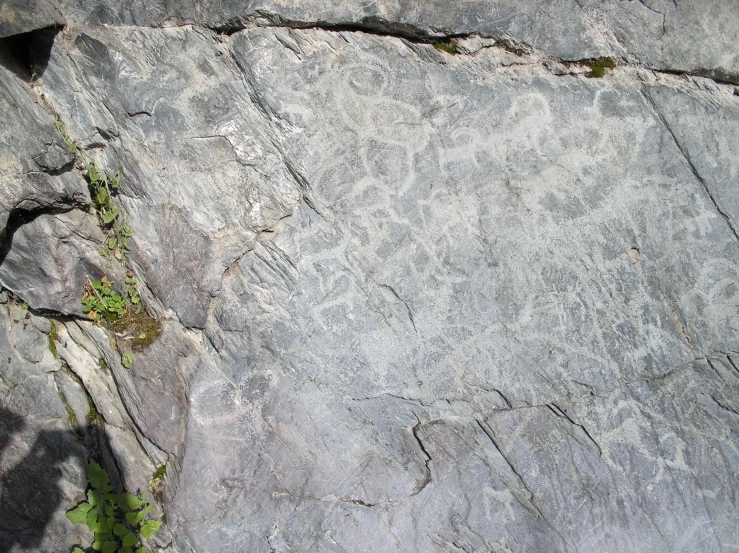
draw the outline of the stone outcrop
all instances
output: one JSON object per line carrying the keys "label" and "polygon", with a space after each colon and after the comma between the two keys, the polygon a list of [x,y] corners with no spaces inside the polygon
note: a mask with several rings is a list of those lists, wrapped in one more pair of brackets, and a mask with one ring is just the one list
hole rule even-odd
{"label": "stone outcrop", "polygon": [[[0,507],[0,552],[86,546],[91,536],[63,516],[83,496],[87,458],[101,459],[120,489],[148,490],[165,525],[149,547],[188,552],[342,552],[722,551],[738,542],[736,493],[739,480],[739,128],[739,13],[734,2],[611,1],[317,2],[177,0],[169,3],[62,0],[55,4],[10,2],[0,10],[0,111],[7,122],[0,130],[0,282],[6,291],[0,308]],[[161,323],[161,335],[144,348],[131,346],[136,336],[87,320],[80,303],[89,279],[133,277],[149,313]],[[85,169],[92,160],[103,172],[123,174],[116,202],[133,230],[128,257],[113,255],[93,209]],[[153,475],[166,464],[163,482]]]}

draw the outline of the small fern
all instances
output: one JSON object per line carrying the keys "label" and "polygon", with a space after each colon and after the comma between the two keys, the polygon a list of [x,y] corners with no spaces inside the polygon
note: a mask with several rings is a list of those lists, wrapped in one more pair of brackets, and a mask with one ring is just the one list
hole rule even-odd
{"label": "small fern", "polygon": [[[162,523],[146,517],[154,509],[138,494],[113,494],[108,475],[96,462],[91,460],[89,466],[87,500],[81,503],[67,513],[67,518],[72,522],[86,525],[94,535],[92,549],[104,553],[146,553],[146,549],[140,544],[141,538],[150,539]],[[75,547],[71,553],[85,553],[80,547]]]}

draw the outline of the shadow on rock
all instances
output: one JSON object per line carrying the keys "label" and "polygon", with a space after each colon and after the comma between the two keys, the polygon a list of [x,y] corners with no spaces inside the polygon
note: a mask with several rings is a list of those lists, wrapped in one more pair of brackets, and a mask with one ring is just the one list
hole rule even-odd
{"label": "shadow on rock", "polygon": [[[81,467],[87,465],[85,450],[79,447],[80,440],[79,435],[72,431],[42,429],[38,433],[28,454],[13,466],[8,468],[0,457],[0,553],[9,553],[15,545],[25,549],[39,548],[46,536],[47,528],[54,515],[60,508],[65,509],[74,506],[62,504],[66,501],[63,489],[63,464],[73,458],[78,459]],[[6,410],[0,409],[0,454],[9,446],[13,436],[26,426],[20,417]],[[85,427],[84,435],[101,433],[97,427]]]}
{"label": "shadow on rock", "polygon": [[56,35],[62,29],[57,25],[11,36],[0,38],[0,65],[7,69],[23,80],[29,82],[35,80],[41,76],[47,67]]}

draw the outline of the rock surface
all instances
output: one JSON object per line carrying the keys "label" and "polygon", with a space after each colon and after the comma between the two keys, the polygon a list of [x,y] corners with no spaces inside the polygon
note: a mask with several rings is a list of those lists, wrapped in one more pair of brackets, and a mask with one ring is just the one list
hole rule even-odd
{"label": "rock surface", "polygon": [[0,10],[0,38],[26,33],[49,27],[63,26],[66,22],[57,4],[52,0],[3,0]]}
{"label": "rock surface", "polygon": [[[723,551],[739,542],[736,520],[739,473],[739,97],[727,82],[739,82],[738,16],[734,2],[617,1],[313,2],[129,2],[62,0],[61,11],[69,26],[56,36],[44,74],[30,84],[0,68],[2,111],[17,113],[0,142],[4,238],[0,282],[14,294],[1,309],[20,314],[23,300],[34,314],[4,319],[0,404],[6,436],[22,433],[26,450],[49,425],[63,437],[59,464],[65,495],[46,507],[38,529],[18,522],[26,541],[0,542],[0,552],[76,541],[75,528],[62,516],[82,492],[86,457],[100,453],[127,489],[149,489],[168,525],[149,546],[183,552],[450,552]],[[130,337],[83,320],[79,303],[86,276],[122,280],[126,269],[136,275],[147,308],[162,321],[162,336],[142,350],[125,343]],[[92,159],[106,172],[123,174],[118,204],[134,230],[126,268],[97,253],[104,238],[88,205],[83,168]],[[69,412],[103,429],[104,447],[94,450],[95,428],[72,429]],[[38,382],[38,406],[15,393]],[[49,351],[52,311],[58,361]],[[16,464],[0,453],[0,471]],[[166,464],[163,482],[152,474]]]}
{"label": "rock surface", "polygon": [[[89,195],[83,180],[76,174],[70,171],[73,161],[69,148],[56,128],[54,118],[39,105],[39,98],[28,89],[10,70],[0,67],[0,116],[4,122],[0,134],[0,230],[5,242],[9,241],[6,226],[11,215],[20,220],[28,213],[68,209],[75,205],[89,204]],[[22,221],[14,221],[16,227]]]}
{"label": "rock surface", "polygon": [[[85,469],[85,450],[69,426],[68,415],[55,384],[55,374],[61,367],[46,346],[48,338],[34,326],[31,315],[17,305],[0,306],[0,396],[2,400],[0,407],[0,551],[32,550],[43,551],[55,550],[60,543],[73,544],[83,533],[66,520],[63,511],[83,497],[86,482]],[[40,355],[38,346],[40,333],[42,337]]]}

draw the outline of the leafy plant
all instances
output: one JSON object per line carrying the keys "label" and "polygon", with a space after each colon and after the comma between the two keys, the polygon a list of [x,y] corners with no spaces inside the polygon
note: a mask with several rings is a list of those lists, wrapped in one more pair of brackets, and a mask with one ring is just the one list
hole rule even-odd
{"label": "leafy plant", "polygon": [[126,296],[119,294],[113,289],[112,284],[104,275],[100,281],[93,281],[86,277],[86,288],[82,298],[82,311],[95,321],[100,321],[103,316],[109,322],[113,322],[123,315],[127,307]]}
{"label": "leafy plant", "polygon": [[154,473],[151,480],[149,481],[149,485],[154,485],[155,483],[163,478],[167,471],[167,467],[166,463],[159,466]]}
{"label": "leafy plant", "polygon": [[140,303],[140,297],[138,291],[136,287],[138,283],[136,279],[131,277],[129,277],[125,280],[125,284],[128,286],[127,290],[128,298],[131,303],[135,305]]}
{"label": "leafy plant", "polygon": [[113,201],[113,195],[118,191],[121,175],[118,171],[111,180],[107,178],[98,168],[94,161],[89,161],[87,168],[88,176],[92,190],[92,201],[97,211],[103,226],[108,226],[115,220],[121,210],[116,207]]}
{"label": "leafy plant", "polygon": [[[94,535],[92,550],[107,553],[146,553],[146,549],[140,543],[141,538],[149,539],[160,528],[161,522],[146,517],[154,509],[138,494],[134,495],[130,493],[114,494],[107,472],[95,462],[91,460],[89,465],[87,499],[68,512],[67,517],[71,522],[86,525]],[[72,553],[85,553],[80,547],[75,547]]]}
{"label": "leafy plant", "polygon": [[[93,321],[104,324],[118,336],[127,341],[131,341],[134,350],[140,350],[152,343],[161,333],[161,328],[159,322],[147,314],[141,303],[141,299],[138,289],[138,281],[132,277],[133,273],[129,271],[128,275],[120,289],[120,293],[115,290],[112,284],[105,275],[100,281],[94,281],[87,277],[85,288],[82,299],[82,311],[88,315]],[[133,357],[129,360],[124,356],[122,362],[128,369],[132,365]]]}
{"label": "leafy plant", "polygon": [[79,148],[79,144],[72,139],[68,133],[64,125],[60,119],[57,119],[55,123],[56,127],[60,133],[63,139],[70,149],[71,153],[75,154]]}
{"label": "leafy plant", "polygon": [[107,177],[91,159],[87,166],[87,174],[90,184],[92,201],[99,218],[102,228],[107,231],[105,242],[105,251],[123,260],[130,251],[130,245],[128,239],[133,235],[133,230],[129,222],[120,217],[120,208],[116,206],[114,199],[120,188],[121,174],[119,170],[113,177]]}
{"label": "leafy plant", "polygon": [[138,283],[136,279],[131,277],[126,278],[122,293],[116,292],[113,287],[113,283],[104,275],[100,281],[94,281],[86,276],[86,287],[82,299],[82,309],[93,321],[100,321],[104,319],[109,323],[113,323],[131,311],[131,306],[140,304],[140,298],[137,288]]}

